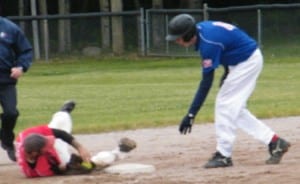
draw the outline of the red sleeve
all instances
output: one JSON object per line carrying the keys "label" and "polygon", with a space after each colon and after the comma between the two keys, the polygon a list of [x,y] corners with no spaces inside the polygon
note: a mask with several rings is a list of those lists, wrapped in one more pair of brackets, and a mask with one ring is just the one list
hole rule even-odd
{"label": "red sleeve", "polygon": [[40,157],[39,155],[39,159],[38,157],[37,163],[35,167],[35,172],[37,172],[38,176],[44,177],[47,176],[52,176],[56,174],[52,171],[50,163],[49,163],[47,155],[41,155]]}
{"label": "red sleeve", "polygon": [[29,178],[36,177],[42,177],[51,176],[55,175],[51,168],[52,167],[50,163],[49,164],[48,156],[46,155],[40,155],[34,168],[34,169],[30,167],[28,163],[26,162],[25,161],[22,165],[18,164],[21,166],[22,171],[25,175],[25,176]]}

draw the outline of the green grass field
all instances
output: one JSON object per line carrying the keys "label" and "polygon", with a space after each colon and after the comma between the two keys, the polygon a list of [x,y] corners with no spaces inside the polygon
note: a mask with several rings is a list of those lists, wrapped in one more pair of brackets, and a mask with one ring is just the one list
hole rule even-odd
{"label": "green grass field", "polygon": [[[74,133],[92,133],[119,130],[172,125],[178,124],[187,110],[200,80],[200,58],[187,59],[183,58],[176,59],[162,58],[135,58],[131,59],[117,58],[106,58],[102,59],[71,59],[62,61],[40,62],[35,62],[30,70],[19,82],[18,89],[19,109],[21,114],[15,131],[31,126],[48,122],[54,112],[60,108],[64,101],[71,99],[77,101],[77,107],[73,113],[74,127]],[[249,109],[260,118],[265,118],[296,115],[300,115],[300,71],[300,63],[297,58],[277,58],[267,57],[265,66],[255,91],[249,102]],[[214,99],[218,89],[219,78],[223,70],[219,69],[212,89],[196,120],[196,123],[213,122],[213,113]]]}

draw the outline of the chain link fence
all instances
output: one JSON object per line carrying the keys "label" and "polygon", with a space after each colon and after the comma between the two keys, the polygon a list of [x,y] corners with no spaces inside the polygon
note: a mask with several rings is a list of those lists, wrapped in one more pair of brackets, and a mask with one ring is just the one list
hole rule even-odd
{"label": "chain link fence", "polygon": [[[135,54],[145,56],[198,56],[198,53],[194,51],[194,48],[182,48],[174,43],[165,41],[165,37],[168,32],[167,26],[172,17],[180,13],[188,13],[195,17],[197,21],[210,20],[216,20],[228,22],[238,26],[244,30],[251,36],[256,39],[263,50],[264,51],[274,55],[281,55],[300,56],[300,34],[300,4],[274,4],[272,5],[256,5],[239,7],[219,8],[210,8],[206,6],[202,9],[178,9],[174,10],[160,9],[153,9],[113,13],[88,13],[64,15],[31,16],[15,17],[8,17],[22,27],[34,46],[35,58],[39,58],[47,60],[57,57],[64,57],[88,55],[104,56],[105,55],[120,55]],[[118,18],[118,21],[114,23],[114,18]]]}
{"label": "chain link fence", "polygon": [[110,13],[103,13],[99,12],[95,13],[87,13],[64,15],[25,16],[21,17],[16,16],[8,17],[22,28],[33,45],[34,49],[35,59],[47,60],[59,57],[63,57],[82,56],[82,55],[99,57],[106,55],[120,55],[134,53],[144,53],[140,50],[144,47],[144,25],[142,24],[143,16],[142,11],[126,11],[128,12]]}
{"label": "chain link fence", "polygon": [[198,56],[199,54],[193,50],[195,48],[183,48],[171,42],[166,42],[163,37],[168,33],[167,26],[168,22],[176,15],[180,13],[190,13],[197,21],[212,20],[224,21],[235,25],[246,31],[251,36],[256,39],[262,49],[266,52],[272,55],[278,55],[300,56],[300,46],[299,31],[300,27],[299,23],[300,19],[300,4],[290,4],[286,5],[282,4],[275,4],[271,5],[256,5],[239,7],[219,8],[211,8],[204,6],[204,8],[199,10],[183,9],[185,10],[146,10],[146,17],[147,47],[147,55],[152,56]]}

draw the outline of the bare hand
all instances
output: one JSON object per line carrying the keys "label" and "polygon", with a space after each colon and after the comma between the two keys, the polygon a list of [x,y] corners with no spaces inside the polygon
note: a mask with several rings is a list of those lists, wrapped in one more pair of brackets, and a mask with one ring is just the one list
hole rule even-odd
{"label": "bare hand", "polygon": [[14,67],[11,69],[11,73],[10,77],[13,77],[11,78],[17,79],[21,77],[23,73],[23,71],[22,67]]}
{"label": "bare hand", "polygon": [[78,152],[81,157],[84,161],[90,162],[91,156],[88,150],[82,146],[79,142],[74,139],[72,142],[72,144],[74,147]]}

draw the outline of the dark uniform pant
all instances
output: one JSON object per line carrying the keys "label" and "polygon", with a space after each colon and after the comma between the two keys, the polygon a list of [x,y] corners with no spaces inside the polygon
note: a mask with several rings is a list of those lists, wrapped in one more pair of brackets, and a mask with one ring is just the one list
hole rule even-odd
{"label": "dark uniform pant", "polygon": [[0,102],[3,111],[1,115],[1,129],[0,133],[1,143],[2,147],[5,149],[13,147],[14,135],[14,130],[19,113],[17,107],[17,95],[16,86],[14,85],[3,85],[5,86],[0,86]]}

